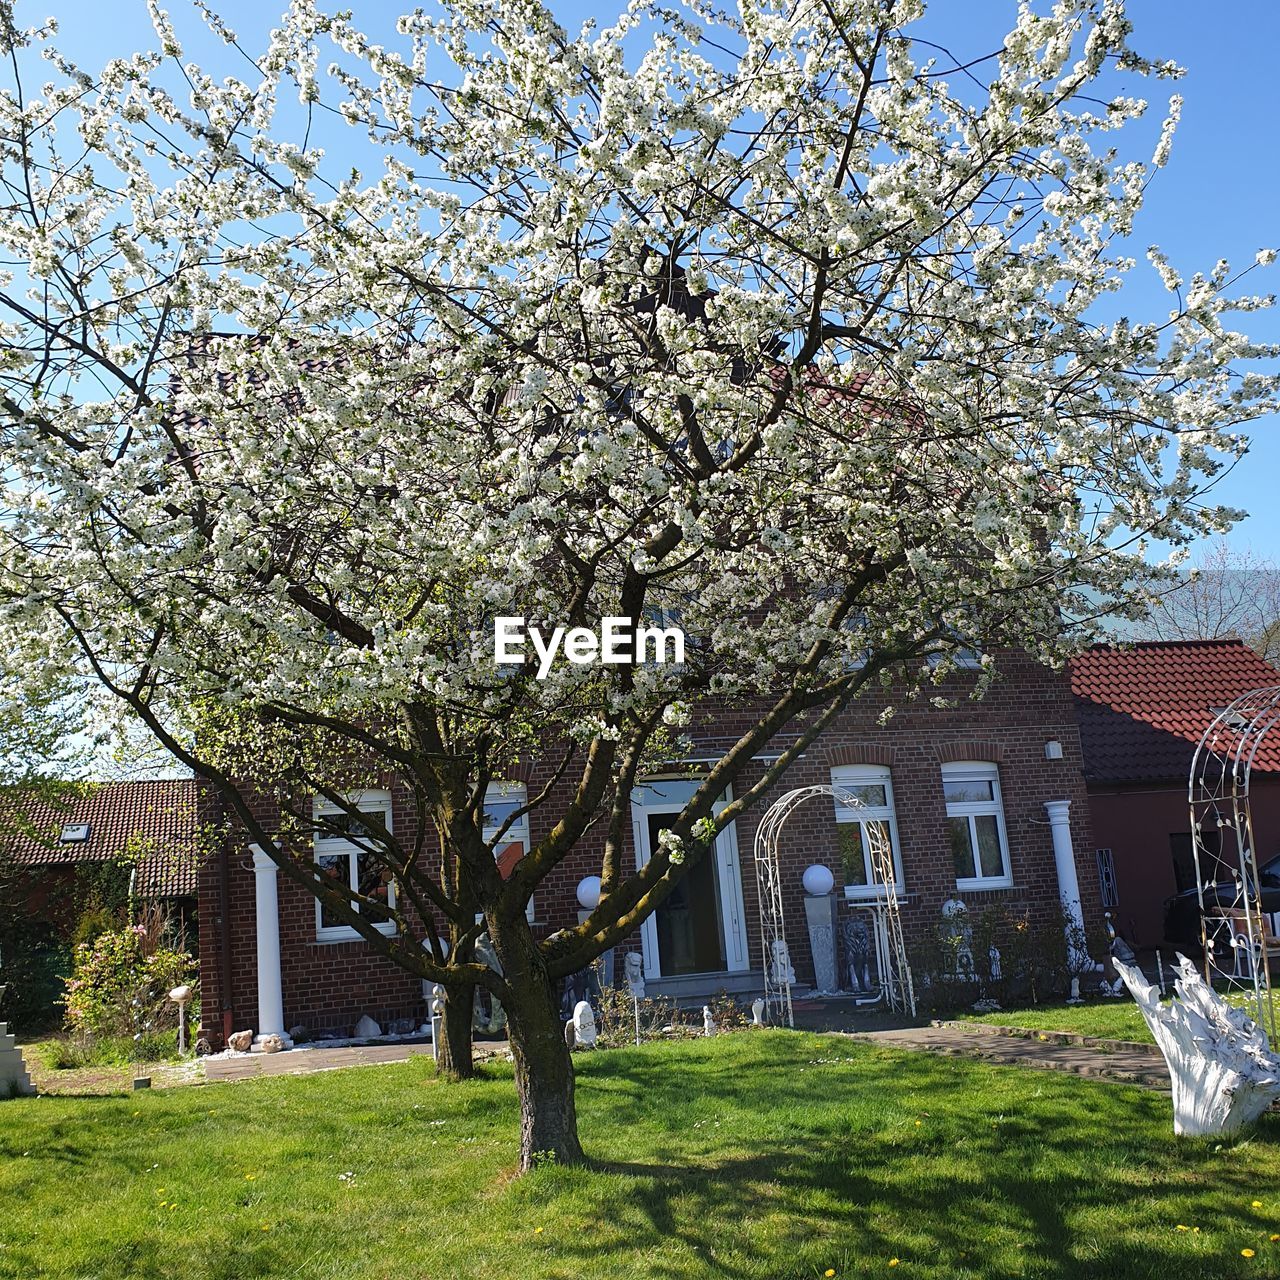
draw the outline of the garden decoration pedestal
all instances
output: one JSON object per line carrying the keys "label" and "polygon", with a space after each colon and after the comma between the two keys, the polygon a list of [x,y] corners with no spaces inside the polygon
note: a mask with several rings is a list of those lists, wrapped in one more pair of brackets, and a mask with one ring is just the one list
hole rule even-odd
{"label": "garden decoration pedestal", "polygon": [[828,893],[820,897],[807,894],[803,900],[815,973],[815,991],[825,993],[837,992],[841,987],[836,953],[837,925],[837,908],[835,894]]}
{"label": "garden decoration pedestal", "polygon": [[1229,1004],[1207,984],[1190,961],[1179,954],[1175,984],[1177,998],[1161,1005],[1158,989],[1144,979],[1127,947],[1112,959],[1117,972],[1133,996],[1167,1062],[1171,1078],[1175,1134],[1193,1136],[1232,1134],[1255,1121],[1280,1095],[1280,1057],[1271,1051],[1264,1031],[1241,1010]]}
{"label": "garden decoration pedestal", "polygon": [[8,1031],[7,1023],[0,1023],[0,1098],[13,1095],[34,1095],[36,1091],[26,1070],[21,1052],[17,1047],[13,1036]]}

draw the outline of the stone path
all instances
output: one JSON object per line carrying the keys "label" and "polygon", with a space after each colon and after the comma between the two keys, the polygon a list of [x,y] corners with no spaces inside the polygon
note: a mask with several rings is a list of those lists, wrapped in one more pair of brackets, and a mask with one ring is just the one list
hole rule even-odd
{"label": "stone path", "polygon": [[299,1048],[274,1054],[257,1053],[204,1059],[205,1079],[210,1082],[234,1081],[263,1076],[310,1073],[346,1067],[403,1061],[416,1054],[431,1054],[430,1043],[403,1042],[330,1048],[314,1047]]}
{"label": "stone path", "polygon": [[1040,1033],[968,1023],[952,1022],[912,1028],[851,1033],[853,1038],[890,1047],[970,1057],[998,1064],[1037,1067],[1126,1082],[1164,1091],[1169,1090],[1169,1078],[1164,1059],[1154,1045],[1148,1046],[1128,1042],[1099,1040],[1062,1033]]}

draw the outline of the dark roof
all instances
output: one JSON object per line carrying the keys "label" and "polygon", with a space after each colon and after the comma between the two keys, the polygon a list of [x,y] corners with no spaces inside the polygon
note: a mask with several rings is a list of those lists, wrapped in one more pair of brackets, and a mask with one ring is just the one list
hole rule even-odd
{"label": "dark roof", "polygon": [[[1280,686],[1280,673],[1237,638],[1200,641],[1146,642],[1122,646],[1094,646],[1071,661],[1070,674],[1079,720],[1086,777],[1091,781],[1115,783],[1176,782],[1186,786],[1195,749],[1213,718],[1240,696],[1259,688]],[[1280,739],[1262,744],[1253,768],[1267,772],[1280,771]]]}
{"label": "dark roof", "polygon": [[[84,794],[76,795],[60,806],[40,801],[24,804],[24,827],[29,823],[33,831],[6,837],[7,849],[19,863],[29,866],[65,866],[137,855],[137,892],[142,898],[194,897],[197,884],[201,784],[193,780],[150,780],[90,784]],[[60,843],[59,834],[70,824],[88,824],[87,840]]]}

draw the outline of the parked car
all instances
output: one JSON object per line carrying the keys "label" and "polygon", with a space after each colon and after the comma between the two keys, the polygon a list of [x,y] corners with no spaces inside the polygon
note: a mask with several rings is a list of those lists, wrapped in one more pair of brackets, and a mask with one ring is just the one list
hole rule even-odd
{"label": "parked car", "polygon": [[[1197,889],[1192,887],[1166,900],[1164,933],[1167,944],[1198,962],[1202,957],[1200,907]],[[1280,855],[1276,855],[1259,868],[1260,892],[1260,909],[1265,914],[1280,913]],[[1229,908],[1237,904],[1237,886],[1235,880],[1220,880],[1205,886],[1204,901],[1206,907]]]}

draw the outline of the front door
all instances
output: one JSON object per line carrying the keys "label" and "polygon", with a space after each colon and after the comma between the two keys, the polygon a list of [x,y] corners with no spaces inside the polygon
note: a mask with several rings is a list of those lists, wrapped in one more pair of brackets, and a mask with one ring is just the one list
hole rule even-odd
{"label": "front door", "polygon": [[[721,900],[714,856],[704,856],[684,877],[654,914],[659,965],[662,976],[723,972],[726,967]],[[657,849],[660,835],[675,815],[648,813],[649,850]]]}
{"label": "front door", "polygon": [[[685,874],[670,895],[641,928],[645,977],[653,979],[691,975],[742,972],[749,967],[736,836],[732,823],[717,838],[713,846]],[[657,779],[640,784],[632,790],[633,833],[638,867],[643,867],[659,844],[660,833],[670,825],[700,783],[694,779]]]}

